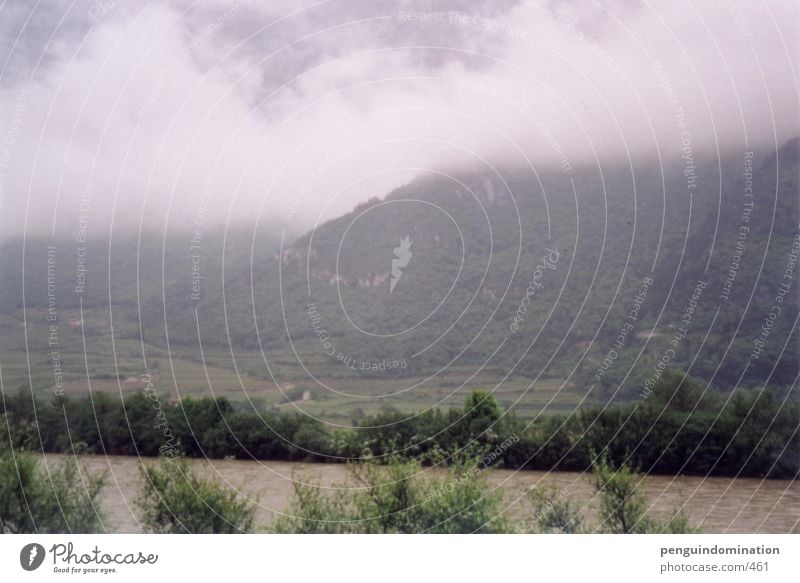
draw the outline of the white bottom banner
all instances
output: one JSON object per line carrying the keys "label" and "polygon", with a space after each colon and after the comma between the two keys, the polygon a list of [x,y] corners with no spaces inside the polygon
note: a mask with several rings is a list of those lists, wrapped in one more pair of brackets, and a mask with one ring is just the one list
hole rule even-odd
{"label": "white bottom banner", "polygon": [[127,582],[183,580],[188,577],[203,581],[239,581],[252,576],[261,581],[321,581],[325,583],[390,582],[411,582],[436,580],[475,582],[522,581],[549,581],[548,577],[569,577],[571,581],[647,582],[652,581],[796,581],[800,562],[800,538],[790,535],[348,535],[7,535],[0,537],[0,582],[57,580]]}

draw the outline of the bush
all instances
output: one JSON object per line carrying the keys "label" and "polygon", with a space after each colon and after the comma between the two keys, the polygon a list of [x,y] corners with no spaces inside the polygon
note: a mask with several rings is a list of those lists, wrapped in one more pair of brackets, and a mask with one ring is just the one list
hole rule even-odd
{"label": "bush", "polygon": [[420,474],[421,466],[417,461],[402,461],[392,458],[386,467],[373,463],[350,464],[350,472],[355,486],[341,485],[327,493],[318,486],[295,482],[295,495],[285,515],[278,519],[272,528],[278,533],[486,533],[508,532],[513,525],[501,515],[502,491],[490,492],[475,466],[460,465],[450,469],[445,480],[423,478]]}
{"label": "bush", "polygon": [[255,512],[255,503],[240,498],[234,490],[221,486],[211,479],[202,477],[193,472],[182,458],[162,460],[161,466],[143,466],[142,471],[144,486],[137,502],[142,512],[142,520],[145,531],[155,533],[240,533],[250,531],[253,527]]}
{"label": "bush", "polygon": [[500,488],[491,489],[477,466],[463,463],[450,468],[447,479],[428,481],[425,485],[426,494],[420,509],[420,520],[424,532],[447,534],[472,533],[490,534],[512,532],[518,528],[510,519],[502,515],[503,503],[503,492]]}
{"label": "bush", "polygon": [[534,509],[534,521],[538,531],[545,533],[561,533],[570,534],[583,532],[583,519],[580,513],[573,505],[571,500],[565,496],[563,490],[559,491],[554,487],[549,489],[535,488],[528,492],[528,498]]}
{"label": "bush", "polygon": [[59,464],[48,463],[45,469],[32,453],[6,450],[0,452],[0,533],[90,533],[102,530],[103,516],[98,499],[105,482],[105,474],[93,474],[79,467],[75,458],[69,458]]}
{"label": "bush", "polygon": [[691,525],[683,512],[674,512],[666,522],[659,522],[647,514],[647,501],[637,488],[641,477],[626,464],[615,470],[604,456],[593,462],[593,483],[600,496],[600,531],[615,534],[669,533],[673,534],[697,532]]}
{"label": "bush", "polygon": [[613,534],[652,533],[673,534],[698,532],[697,528],[691,525],[687,516],[682,510],[675,509],[665,521],[655,520],[647,511],[647,501],[639,489],[640,475],[625,464],[615,470],[605,455],[595,459],[592,465],[592,483],[599,497],[598,525],[590,527],[581,512],[574,507],[565,490],[558,491],[554,488],[534,488],[528,494],[528,499],[534,509],[534,530],[546,533],[566,533],[599,532]]}

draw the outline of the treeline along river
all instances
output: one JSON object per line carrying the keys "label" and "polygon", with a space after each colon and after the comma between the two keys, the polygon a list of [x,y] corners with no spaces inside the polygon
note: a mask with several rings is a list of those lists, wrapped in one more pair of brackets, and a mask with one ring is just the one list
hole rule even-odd
{"label": "treeline along river", "polygon": [[226,399],[200,398],[171,402],[148,391],[122,397],[99,393],[81,398],[58,396],[46,402],[26,392],[4,397],[4,413],[13,446],[30,451],[140,456],[183,455],[192,458],[336,462],[370,459],[377,462],[395,456],[417,459],[425,465],[443,465],[453,458],[473,457],[486,467],[540,471],[587,471],[598,455],[605,455],[613,465],[626,464],[645,474],[744,477],[794,479],[800,469],[800,449],[795,425],[800,417],[799,404],[769,391],[741,391],[724,396],[677,374],[668,373],[659,382],[648,396],[635,402],[579,409],[569,414],[542,415],[528,423],[502,411],[488,392],[474,391],[461,409],[430,409],[419,414],[385,413],[363,418],[356,427],[333,429],[304,414],[240,409]]}

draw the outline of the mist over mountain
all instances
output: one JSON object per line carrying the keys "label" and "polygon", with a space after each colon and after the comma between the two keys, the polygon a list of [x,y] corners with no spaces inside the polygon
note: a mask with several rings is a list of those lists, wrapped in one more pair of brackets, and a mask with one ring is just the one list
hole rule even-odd
{"label": "mist over mountain", "polygon": [[[6,353],[27,351],[36,360],[47,364],[51,324],[56,325],[61,366],[76,388],[86,383],[83,343],[90,342],[92,376],[108,379],[138,375],[157,359],[164,387],[176,381],[180,390],[208,390],[203,379],[188,383],[169,378],[170,359],[177,358],[228,368],[232,377],[262,379],[262,390],[279,391],[304,379],[320,393],[360,396],[360,381],[391,385],[382,395],[400,398],[417,387],[439,386],[458,371],[533,382],[556,379],[590,400],[639,398],[666,370],[681,369],[723,391],[745,386],[789,387],[798,373],[798,288],[794,281],[800,234],[798,200],[800,140],[794,138],[775,153],[746,151],[720,159],[696,159],[693,173],[686,173],[686,164],[614,166],[537,174],[516,169],[476,168],[460,173],[424,172],[408,184],[292,239],[275,224],[235,230],[162,234],[150,231],[87,245],[83,258],[74,239],[29,239],[6,244],[2,250],[2,305]],[[25,367],[4,366],[5,381],[27,382]],[[47,368],[37,371],[36,386],[52,388],[53,376]]]}
{"label": "mist over mountain", "polygon": [[0,35],[0,138],[3,142],[0,181],[0,238],[23,235],[73,236],[81,219],[96,240],[124,231],[188,229],[202,207],[206,226],[227,227],[254,221],[282,222],[295,232],[341,215],[369,198],[387,193],[426,171],[468,171],[478,163],[548,172],[573,167],[675,162],[687,148],[693,156],[719,157],[751,149],[776,148],[799,133],[797,76],[798,8],[795,3],[672,2],[655,7],[643,2],[487,2],[478,6],[463,0],[431,0],[423,2],[193,2],[182,0],[144,4],[90,0],[31,3],[15,0],[4,3]]}
{"label": "mist over mountain", "polygon": [[373,413],[385,408],[420,409],[462,401],[464,391],[483,386],[502,392],[501,406],[531,417],[548,408],[642,398],[667,370],[684,370],[716,390],[767,386],[789,396],[798,370],[796,256],[798,213],[798,7],[795,3],[633,2],[471,2],[456,0],[385,2],[196,2],[177,0],[149,4],[61,0],[42,4],[6,2],[0,27],[0,230],[0,379],[5,387],[72,393],[134,390],[144,374],[171,400],[195,393],[287,406],[335,423],[349,423],[351,412]]}

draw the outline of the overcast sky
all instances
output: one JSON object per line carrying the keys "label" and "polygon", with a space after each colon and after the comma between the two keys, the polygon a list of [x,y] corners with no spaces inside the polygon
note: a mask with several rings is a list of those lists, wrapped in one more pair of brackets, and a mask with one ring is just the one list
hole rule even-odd
{"label": "overcast sky", "polygon": [[131,227],[185,227],[204,208],[204,224],[276,219],[294,229],[346,212],[363,199],[386,194],[424,169],[533,164],[538,170],[626,162],[631,158],[676,158],[689,140],[693,153],[770,148],[798,135],[798,37],[800,13],[797,2],[696,1],[508,2],[342,0],[338,1],[92,1],[0,1],[0,236],[18,235],[23,231],[73,233],[80,215],[87,217],[93,236]]}

